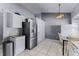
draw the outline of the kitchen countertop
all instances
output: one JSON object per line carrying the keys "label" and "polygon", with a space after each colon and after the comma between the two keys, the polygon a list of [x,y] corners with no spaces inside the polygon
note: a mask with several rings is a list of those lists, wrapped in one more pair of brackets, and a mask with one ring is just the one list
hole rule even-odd
{"label": "kitchen countertop", "polygon": [[14,37],[20,37],[25,35],[13,35],[15,36],[11,36]]}

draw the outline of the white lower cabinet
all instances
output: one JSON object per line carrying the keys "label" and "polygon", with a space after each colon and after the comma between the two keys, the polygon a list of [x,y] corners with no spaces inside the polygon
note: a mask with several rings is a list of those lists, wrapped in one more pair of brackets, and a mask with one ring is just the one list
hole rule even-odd
{"label": "white lower cabinet", "polygon": [[14,55],[17,55],[23,51],[24,51],[25,47],[25,36],[21,36],[19,37],[15,37],[14,42]]}

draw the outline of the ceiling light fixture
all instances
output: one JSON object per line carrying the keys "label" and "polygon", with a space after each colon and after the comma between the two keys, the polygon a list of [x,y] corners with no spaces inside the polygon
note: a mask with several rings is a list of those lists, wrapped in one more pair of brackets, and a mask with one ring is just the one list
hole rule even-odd
{"label": "ceiling light fixture", "polygon": [[56,17],[58,19],[60,19],[64,18],[64,13],[62,13],[60,12],[61,4],[58,4],[59,8],[59,12]]}

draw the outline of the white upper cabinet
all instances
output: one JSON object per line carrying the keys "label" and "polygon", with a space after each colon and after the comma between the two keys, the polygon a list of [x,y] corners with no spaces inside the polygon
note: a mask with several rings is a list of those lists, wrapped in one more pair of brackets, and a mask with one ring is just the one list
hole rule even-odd
{"label": "white upper cabinet", "polygon": [[7,15],[7,26],[9,27],[18,28],[22,28],[22,22],[24,19],[24,17],[23,16],[12,13],[7,13],[6,17]]}

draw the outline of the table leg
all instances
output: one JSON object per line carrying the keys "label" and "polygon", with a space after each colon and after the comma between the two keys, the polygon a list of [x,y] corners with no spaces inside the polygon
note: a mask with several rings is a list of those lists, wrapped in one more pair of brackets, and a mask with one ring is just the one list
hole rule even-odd
{"label": "table leg", "polygon": [[63,42],[63,52],[62,50],[63,53],[63,57],[64,55],[64,39]]}

